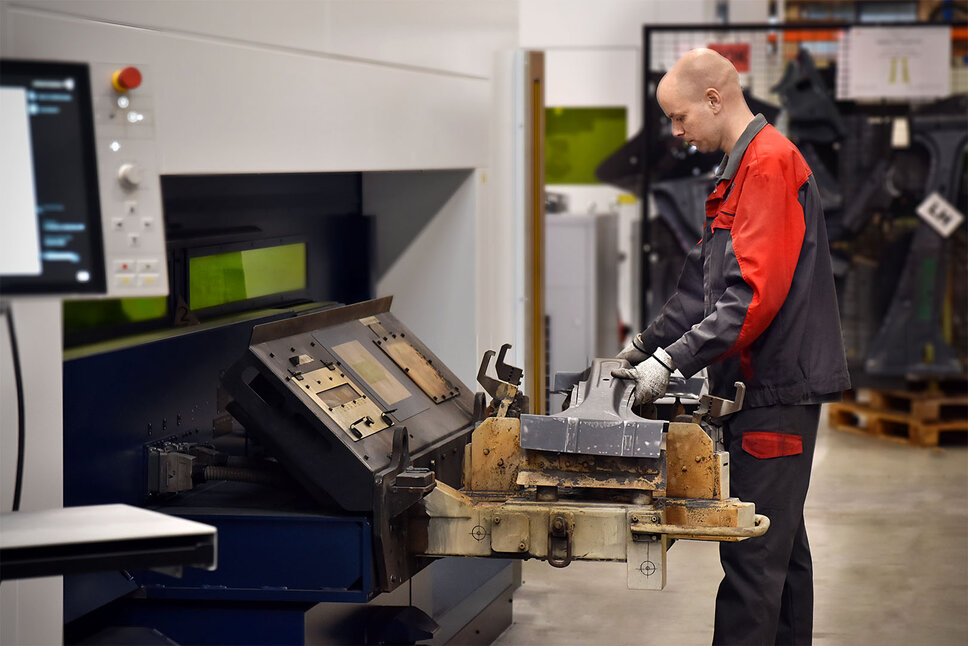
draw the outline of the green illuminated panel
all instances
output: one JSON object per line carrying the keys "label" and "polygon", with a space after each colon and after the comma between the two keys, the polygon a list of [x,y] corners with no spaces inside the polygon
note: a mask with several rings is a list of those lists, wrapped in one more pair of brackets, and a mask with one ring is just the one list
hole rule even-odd
{"label": "green illuminated panel", "polygon": [[191,309],[197,310],[259,297],[306,289],[306,248],[304,243],[293,244],[195,257],[189,260],[189,297]]}
{"label": "green illuminated panel", "polygon": [[168,314],[167,296],[153,297],[94,300],[65,300],[63,306],[64,326],[67,333],[94,328],[109,327],[130,323],[166,318]]}
{"label": "green illuminated panel", "polygon": [[545,110],[545,184],[599,184],[594,172],[599,164],[623,145],[627,138],[627,122],[626,107],[565,108],[551,107]]}

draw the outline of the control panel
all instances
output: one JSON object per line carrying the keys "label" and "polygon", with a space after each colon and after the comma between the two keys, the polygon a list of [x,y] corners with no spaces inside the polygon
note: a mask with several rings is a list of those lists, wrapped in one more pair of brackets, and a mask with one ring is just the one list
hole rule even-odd
{"label": "control panel", "polygon": [[106,272],[107,294],[113,297],[160,296],[168,294],[166,252],[155,134],[154,86],[150,68],[143,65],[96,63],[91,66],[91,79]]}

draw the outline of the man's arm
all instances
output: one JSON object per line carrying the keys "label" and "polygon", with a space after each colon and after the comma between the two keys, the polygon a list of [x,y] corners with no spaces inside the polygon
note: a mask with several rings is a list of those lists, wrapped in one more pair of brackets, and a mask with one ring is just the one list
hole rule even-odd
{"label": "man's arm", "polygon": [[805,227],[803,210],[797,198],[797,188],[790,188],[790,179],[779,175],[769,176],[751,167],[730,230],[721,232],[729,235],[723,267],[724,292],[715,304],[711,313],[665,348],[683,375],[690,376],[712,362],[740,352],[751,344],[770,324],[783,304],[791,286],[804,237]]}
{"label": "man's arm", "polygon": [[689,329],[703,318],[704,308],[701,244],[697,244],[688,254],[678,281],[676,290],[663,307],[659,314],[642,334],[636,344],[646,357],[650,355],[658,348],[664,348],[679,339]]}

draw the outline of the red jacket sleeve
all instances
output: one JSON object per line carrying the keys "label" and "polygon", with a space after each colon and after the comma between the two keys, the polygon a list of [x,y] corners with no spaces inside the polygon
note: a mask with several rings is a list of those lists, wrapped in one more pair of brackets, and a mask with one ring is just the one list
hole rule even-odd
{"label": "red jacket sleeve", "polygon": [[772,173],[754,162],[744,183],[731,231],[733,250],[743,278],[754,292],[737,338],[725,356],[735,354],[751,344],[770,324],[784,303],[790,288],[803,244],[805,231],[804,212],[798,198],[799,187],[810,177],[797,178],[794,166],[774,169]]}

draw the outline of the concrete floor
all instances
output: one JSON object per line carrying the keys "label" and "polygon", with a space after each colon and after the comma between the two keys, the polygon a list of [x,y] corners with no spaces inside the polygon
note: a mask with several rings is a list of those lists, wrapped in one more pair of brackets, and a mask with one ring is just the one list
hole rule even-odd
{"label": "concrete floor", "polygon": [[[816,597],[814,645],[968,645],[968,447],[961,445],[924,449],[828,429],[824,420],[820,430],[811,488],[806,504],[807,525],[813,553]],[[655,644],[685,646],[711,643],[715,594],[722,574],[716,544],[680,541],[668,552],[667,587],[661,592],[627,590],[625,563],[576,563],[559,570],[539,561],[524,562],[522,587],[514,594],[513,623],[495,643],[502,646],[521,644]]]}

